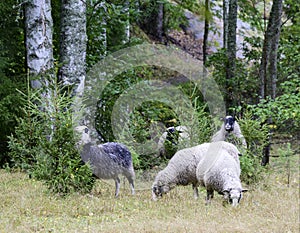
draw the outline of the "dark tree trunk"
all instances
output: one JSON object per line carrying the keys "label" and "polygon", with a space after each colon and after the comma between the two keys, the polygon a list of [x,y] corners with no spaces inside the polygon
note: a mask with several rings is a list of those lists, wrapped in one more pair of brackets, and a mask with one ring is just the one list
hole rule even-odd
{"label": "dark tree trunk", "polygon": [[157,24],[156,29],[157,33],[157,37],[160,42],[162,42],[164,33],[163,23],[164,21],[164,7],[163,3],[159,3],[158,5],[157,20]]}
{"label": "dark tree trunk", "polygon": [[204,67],[206,65],[207,55],[207,43],[209,31],[209,17],[210,13],[209,4],[209,0],[205,0],[205,22],[204,27],[203,44],[203,63]]}
{"label": "dark tree trunk", "polygon": [[273,30],[274,30],[273,34],[274,36],[272,40],[271,41],[271,48],[269,60],[269,71],[271,83],[271,98],[274,99],[276,98],[276,94],[277,84],[276,86],[277,80],[277,56],[279,43],[281,27],[282,7],[282,0],[278,0],[280,1],[274,1],[274,4],[276,4],[276,10],[275,8],[276,13],[274,15],[274,25]]}
{"label": "dark tree trunk", "polygon": [[233,90],[233,79],[235,76],[236,62],[235,64],[236,56],[236,39],[237,17],[237,0],[229,0],[229,9],[228,26],[227,47],[226,53],[227,55],[226,76],[226,95],[225,99],[226,101],[226,106],[227,112],[229,108],[234,107],[234,102],[232,90]]}
{"label": "dark tree trunk", "polygon": [[[151,35],[159,41],[162,42],[164,34],[164,3],[160,1],[154,0],[150,0],[151,6],[152,7],[151,11],[148,16],[147,16],[140,21],[139,26],[149,34]],[[141,9],[142,12],[143,10],[147,11],[147,9],[143,9],[143,6]]]}
{"label": "dark tree trunk", "polygon": [[[282,0],[274,0],[273,3],[267,28],[264,41],[262,58],[259,71],[259,75],[261,83],[260,96],[261,100],[265,99],[267,96],[271,96],[272,100],[276,98],[277,66],[277,57],[278,47],[280,35],[281,19],[282,15]],[[272,139],[272,130],[270,130],[269,133],[268,143],[264,151],[262,161],[262,165],[266,165],[269,163],[270,151]],[[270,117],[267,123],[272,124],[274,120]]]}
{"label": "dark tree trunk", "polygon": [[226,49],[227,47],[228,28],[228,19],[229,3],[228,1],[230,0],[223,0],[223,48]]}

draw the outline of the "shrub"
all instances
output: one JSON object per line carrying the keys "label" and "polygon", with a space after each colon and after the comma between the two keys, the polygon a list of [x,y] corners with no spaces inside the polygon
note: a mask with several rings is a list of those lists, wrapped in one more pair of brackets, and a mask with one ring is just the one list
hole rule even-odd
{"label": "shrub", "polygon": [[49,98],[41,98],[41,89],[33,92],[29,89],[27,95],[23,94],[26,103],[23,110],[26,117],[19,119],[14,136],[9,136],[9,145],[10,151],[9,155],[15,167],[27,172],[32,177],[44,181],[48,186],[51,191],[64,195],[68,193],[76,191],[81,192],[87,192],[91,190],[93,186],[94,179],[89,165],[83,164],[79,153],[75,146],[75,141],[73,133],[72,118],[72,114],[70,107],[72,103],[72,99],[66,94],[61,94],[62,92],[55,83],[53,86],[48,87]]}
{"label": "shrub", "polygon": [[246,112],[243,118],[239,120],[239,124],[241,128],[243,134],[247,142],[247,149],[243,151],[241,148],[242,156],[240,157],[241,169],[241,180],[248,184],[252,184],[258,182],[262,176],[262,172],[264,171],[264,167],[261,166],[261,161],[263,153],[263,150],[267,143],[268,134],[268,130],[267,125],[262,125],[260,121],[256,119],[253,119],[251,112]]}

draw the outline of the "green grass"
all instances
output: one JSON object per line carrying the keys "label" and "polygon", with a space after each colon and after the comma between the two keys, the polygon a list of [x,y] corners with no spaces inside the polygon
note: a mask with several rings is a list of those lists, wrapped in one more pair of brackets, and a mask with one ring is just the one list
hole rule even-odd
{"label": "green grass", "polygon": [[0,169],[0,232],[60,232],[158,232],[201,232],[206,233],[225,232],[254,232],[271,233],[299,232],[299,155],[294,155],[290,164],[292,165],[289,187],[287,183],[287,173],[279,169],[278,160],[271,161],[270,170],[259,184],[249,188],[249,192],[245,193],[238,208],[233,208],[228,205],[223,205],[222,196],[216,195],[210,206],[205,206],[205,191],[201,188],[200,197],[197,201],[193,199],[192,187],[177,187],[162,199],[156,202],[151,201],[151,182],[137,180],[137,194],[131,197],[128,183],[122,184],[119,199],[113,198],[114,187],[113,183],[98,180],[94,189],[90,195],[73,194],[63,199],[48,192],[46,187],[40,182],[29,178],[24,173],[10,173]]}

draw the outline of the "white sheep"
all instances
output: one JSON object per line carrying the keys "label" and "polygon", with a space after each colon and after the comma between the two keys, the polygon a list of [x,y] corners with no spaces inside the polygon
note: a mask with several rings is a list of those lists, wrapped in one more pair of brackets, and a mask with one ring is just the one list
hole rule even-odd
{"label": "white sheep", "polygon": [[157,146],[157,149],[159,153],[159,156],[165,156],[166,154],[165,146],[165,142],[168,141],[173,145],[175,146],[179,143],[185,140],[189,140],[190,137],[188,129],[186,126],[177,126],[175,127],[171,127],[167,128],[165,132],[163,133],[159,139]]}
{"label": "white sheep", "polygon": [[125,145],[118,143],[112,142],[104,143],[106,144],[93,145],[89,133],[89,129],[85,126],[76,126],[75,131],[81,134],[81,139],[79,143],[81,157],[84,162],[89,162],[91,166],[93,174],[97,177],[103,179],[114,179],[116,187],[115,196],[117,197],[119,193],[120,187],[120,182],[119,175],[124,175],[128,179],[130,186],[132,195],[135,193],[134,188],[134,182],[135,174],[133,166],[131,154]]}
{"label": "white sheep", "polygon": [[207,150],[209,146],[209,143],[205,143],[194,147],[187,148],[177,151],[168,164],[166,168],[159,172],[156,177],[152,186],[152,199],[156,201],[158,197],[162,197],[162,195],[167,193],[177,185],[181,185],[185,186],[191,184],[193,185],[194,195],[195,198],[198,198],[198,187],[199,185],[196,176],[196,171],[197,165],[201,158]]}
{"label": "white sheep", "polygon": [[232,116],[226,116],[220,130],[214,134],[211,140],[211,142],[224,141],[228,140],[229,136],[233,135],[234,136],[241,140],[242,145],[243,145],[246,149],[247,145],[245,138],[242,133],[239,125],[235,118]]}
{"label": "white sheep", "polygon": [[214,195],[214,191],[224,195],[225,200],[229,201],[233,206],[237,206],[240,201],[242,197],[242,193],[248,190],[243,189],[241,184],[240,177],[241,170],[240,169],[240,163],[238,158],[239,154],[238,151],[231,150],[231,154],[227,149],[229,144],[224,142],[218,142],[214,143],[211,143],[211,146],[207,153],[204,155],[198,164],[196,171],[196,176],[198,181],[200,185],[206,187],[207,192],[206,203],[209,204]]}

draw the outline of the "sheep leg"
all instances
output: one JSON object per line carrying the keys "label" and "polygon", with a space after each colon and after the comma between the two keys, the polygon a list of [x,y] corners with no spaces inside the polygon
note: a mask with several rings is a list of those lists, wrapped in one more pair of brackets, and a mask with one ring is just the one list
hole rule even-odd
{"label": "sheep leg", "polygon": [[197,186],[193,184],[194,196],[195,199],[197,200],[199,196],[198,190]]}
{"label": "sheep leg", "polygon": [[210,189],[207,189],[207,193],[206,202],[207,205],[211,203],[211,199],[212,199],[214,195],[214,191]]}
{"label": "sheep leg", "polygon": [[115,192],[115,197],[118,197],[119,192],[120,188],[120,180],[118,176],[115,180],[116,191]]}
{"label": "sheep leg", "polygon": [[134,181],[131,177],[127,177],[128,180],[130,185],[131,190],[131,194],[134,195],[135,194],[134,185]]}

